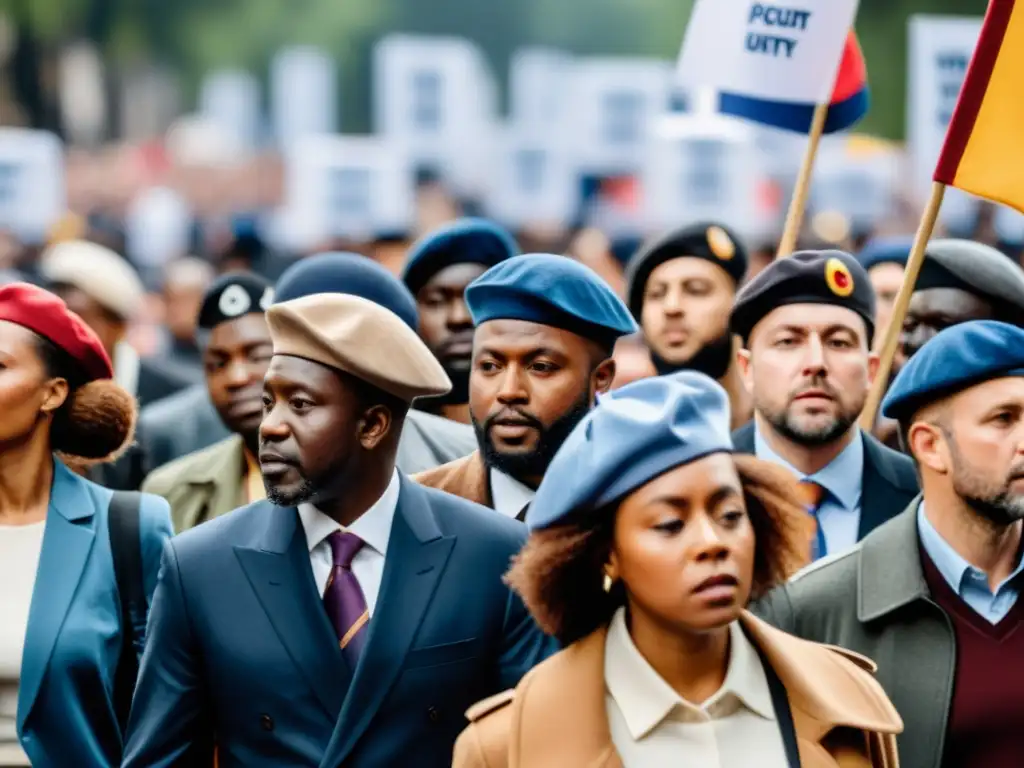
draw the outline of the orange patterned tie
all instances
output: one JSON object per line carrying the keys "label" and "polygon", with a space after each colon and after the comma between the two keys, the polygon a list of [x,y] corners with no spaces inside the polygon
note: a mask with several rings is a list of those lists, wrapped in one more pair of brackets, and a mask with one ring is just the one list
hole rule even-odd
{"label": "orange patterned tie", "polygon": [[816,482],[804,479],[798,485],[802,503],[815,522],[815,539],[812,557],[815,560],[827,554],[827,545],[818,514],[826,490]]}

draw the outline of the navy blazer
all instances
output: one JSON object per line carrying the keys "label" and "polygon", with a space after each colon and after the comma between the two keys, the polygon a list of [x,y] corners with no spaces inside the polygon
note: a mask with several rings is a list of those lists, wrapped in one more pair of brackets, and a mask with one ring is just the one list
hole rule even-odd
{"label": "navy blazer", "polygon": [[[900,514],[919,493],[918,479],[912,459],[887,447],[867,432],[863,432],[864,457],[861,494],[861,516],[858,529],[858,541],[880,525]],[[755,423],[751,421],[732,433],[733,443],[739,453],[755,455]]]}
{"label": "navy blazer", "polygon": [[408,765],[418,768],[449,768],[455,739],[467,723],[463,712],[476,701],[514,686],[529,669],[557,649],[554,641],[543,635],[501,578],[526,537],[525,526],[463,499],[417,485],[403,476],[377,603],[366,646],[355,671],[345,662],[314,582],[306,538],[297,511],[258,501],[179,535],[168,544],[150,619],[149,636],[129,724],[125,768],[155,768],[208,763],[212,743],[216,742],[220,768],[266,766],[374,767]]}
{"label": "navy blazer", "polygon": [[[114,680],[122,645],[122,618],[109,541],[108,512],[111,491],[82,478],[55,459],[53,482],[26,634],[18,696],[17,725],[21,744],[34,766],[45,767],[108,768],[119,764],[122,750],[122,736],[114,707]],[[162,550],[172,533],[169,505],[164,499],[146,493],[141,502],[140,539],[147,600],[155,589]]]}

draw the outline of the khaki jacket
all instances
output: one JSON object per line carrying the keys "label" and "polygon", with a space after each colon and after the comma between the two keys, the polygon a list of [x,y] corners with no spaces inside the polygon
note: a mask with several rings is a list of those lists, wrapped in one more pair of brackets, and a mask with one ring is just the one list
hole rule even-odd
{"label": "khaki jacket", "polygon": [[[456,743],[452,768],[623,768],[612,742],[605,707],[604,656],[606,632],[603,628],[547,660],[528,673],[516,688],[480,702],[466,713],[470,723]],[[873,677],[874,663],[851,652],[811,643],[778,631],[746,612],[740,619],[752,642],[758,646],[787,691],[802,768],[898,768],[895,735],[902,730],[902,720]]]}
{"label": "khaki jacket", "polygon": [[493,507],[487,469],[479,450],[473,453],[430,470],[414,475],[412,479],[422,485],[449,493],[470,501],[489,507]]}
{"label": "khaki jacket", "polygon": [[147,477],[142,486],[142,491],[163,496],[170,504],[173,524],[176,534],[190,529],[203,522],[231,511],[246,503],[244,442],[240,436],[233,435],[207,448],[189,454],[167,464],[153,472]]}

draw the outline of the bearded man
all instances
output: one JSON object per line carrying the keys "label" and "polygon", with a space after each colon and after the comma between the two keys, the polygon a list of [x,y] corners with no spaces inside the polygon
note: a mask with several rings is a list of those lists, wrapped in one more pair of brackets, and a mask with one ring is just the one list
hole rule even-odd
{"label": "bearded man", "polygon": [[814,641],[837,645],[870,657],[878,666],[876,676],[904,720],[905,729],[899,738],[899,762],[905,768],[1024,766],[1024,741],[1020,737],[1020,712],[1024,710],[1024,601],[1019,600],[1024,509],[1024,330],[996,320],[968,321],[942,331],[920,348],[898,375],[884,401],[882,413],[898,422],[902,438],[920,473],[923,495],[849,552],[809,568],[763,600],[755,610],[783,630]]}
{"label": "bearded man", "polygon": [[878,368],[878,358],[870,349],[874,332],[875,296],[868,275],[854,257],[842,251],[803,251],[769,265],[740,291],[731,315],[730,329],[743,340],[738,366],[753,400],[755,419],[734,434],[736,449],[789,468],[801,481],[807,507],[816,522],[815,557],[844,552],[878,526],[900,513],[919,491],[912,462],[859,429],[858,420]]}

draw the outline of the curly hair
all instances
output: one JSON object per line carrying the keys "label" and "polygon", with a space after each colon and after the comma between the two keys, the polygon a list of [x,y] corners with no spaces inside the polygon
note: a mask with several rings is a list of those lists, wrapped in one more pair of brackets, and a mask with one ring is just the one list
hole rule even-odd
{"label": "curly hair", "polygon": [[[625,595],[620,583],[607,594],[603,589],[603,570],[611,552],[617,503],[570,523],[532,533],[504,580],[520,596],[542,630],[568,645],[588,635],[609,622],[616,609],[624,603]],[[795,478],[783,468],[746,455],[733,456],[742,483],[747,509],[756,537],[752,599],[756,599],[783,582],[809,561],[813,525],[800,502]]]}
{"label": "curly hair", "polygon": [[137,403],[128,392],[111,380],[88,380],[78,364],[64,351],[44,337],[36,335],[36,348],[48,376],[64,378],[68,382],[69,393],[64,403],[54,414],[50,429],[51,446],[71,467],[80,468],[115,461],[133,442],[137,416]]}

